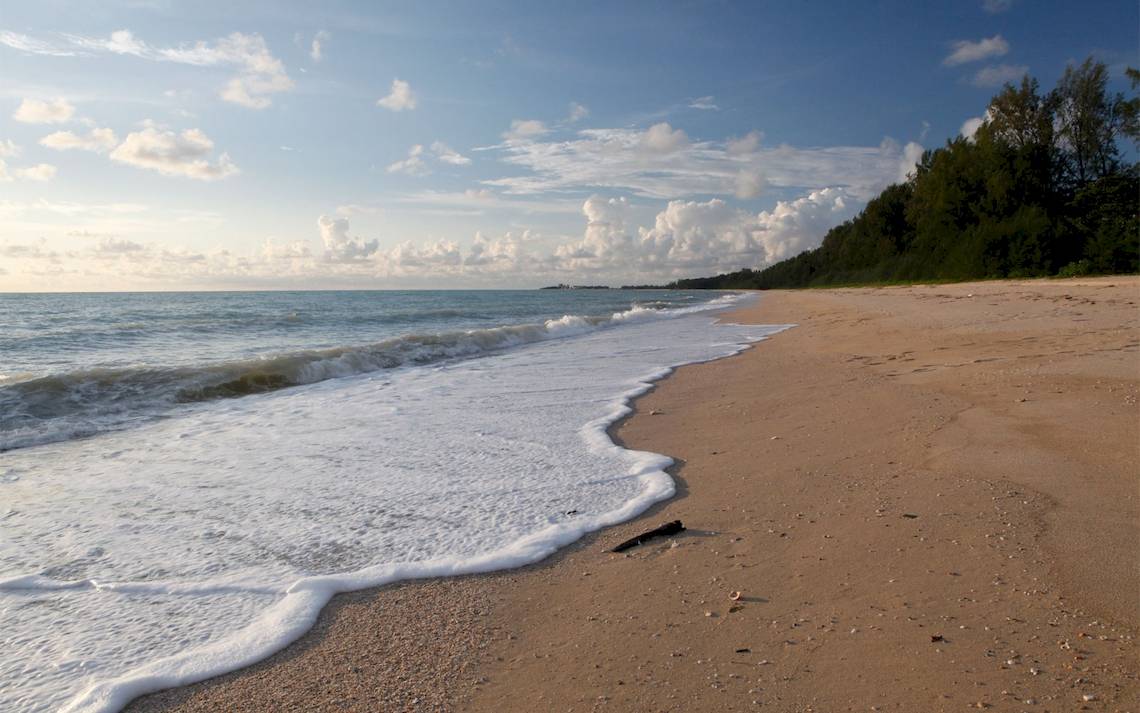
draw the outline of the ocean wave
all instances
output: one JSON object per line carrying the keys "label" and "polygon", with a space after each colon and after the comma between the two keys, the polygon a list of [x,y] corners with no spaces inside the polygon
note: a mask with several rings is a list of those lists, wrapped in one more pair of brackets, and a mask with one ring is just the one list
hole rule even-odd
{"label": "ocean wave", "polygon": [[736,298],[731,294],[701,304],[676,308],[661,308],[660,303],[634,304],[630,309],[606,315],[567,315],[538,324],[525,324],[429,334],[411,334],[364,345],[298,351],[270,356],[189,367],[162,367],[146,365],[117,368],[96,368],[32,378],[20,378],[14,374],[0,380],[0,452],[88,436],[146,421],[185,404],[240,397],[371,372],[473,357],[534,342],[575,336],[628,323],[667,318],[724,307]]}

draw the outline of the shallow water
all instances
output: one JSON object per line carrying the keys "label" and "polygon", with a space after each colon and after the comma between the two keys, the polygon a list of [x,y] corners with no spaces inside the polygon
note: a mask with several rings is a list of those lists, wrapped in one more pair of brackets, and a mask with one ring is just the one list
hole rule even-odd
{"label": "shallow water", "polygon": [[6,655],[0,659],[0,710],[116,710],[140,693],[213,675],[265,657],[304,632],[333,593],[408,578],[485,571],[533,562],[595,529],[630,518],[674,491],[666,456],[620,449],[606,436],[606,427],[629,410],[625,403],[674,366],[729,355],[780,328],[716,324],[715,314],[726,303],[619,311],[602,320],[550,317],[543,337],[425,363],[378,369],[248,396],[181,403],[163,413],[91,437],[53,442],[0,453],[0,622]]}

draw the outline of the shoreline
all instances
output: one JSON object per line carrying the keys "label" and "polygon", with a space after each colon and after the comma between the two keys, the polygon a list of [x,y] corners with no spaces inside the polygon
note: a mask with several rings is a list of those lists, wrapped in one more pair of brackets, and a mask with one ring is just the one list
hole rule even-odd
{"label": "shoreline", "polygon": [[[633,402],[634,411],[609,428],[616,444],[673,456],[677,494],[630,521],[593,533],[537,564],[496,573],[410,582],[336,596],[310,632],[281,653],[239,672],[136,700],[126,710],[447,709],[527,710],[540,700],[573,709],[769,709],[942,710],[977,704],[999,708],[1134,710],[1140,689],[1129,662],[1135,660],[1135,533],[1085,533],[1094,508],[1136,524],[1135,457],[1136,410],[1135,303],[1139,281],[1129,277],[1052,283],[1010,282],[767,294],[746,316],[766,322],[801,324],[733,357],[679,368]],[[602,548],[677,516],[690,532],[613,556]],[[1049,319],[1070,330],[1074,298],[1097,324],[1064,344],[1049,340]],[[1058,411],[1117,443],[1115,454],[1073,421],[1096,448],[1082,448],[1057,428]],[[1059,444],[1068,468],[1095,475],[1075,501],[1048,450]],[[1085,402],[1110,378],[1126,400],[1107,416]],[[991,313],[1022,324],[1032,343],[993,330],[983,319]],[[997,302],[996,309],[971,306],[974,293]],[[931,315],[946,322],[935,332],[921,322]],[[1097,352],[1111,336],[1122,352]],[[977,361],[945,359],[980,351]],[[727,599],[732,590],[744,591],[739,605]],[[887,353],[897,343],[914,350]],[[1064,387],[1058,399],[1045,386]]]}

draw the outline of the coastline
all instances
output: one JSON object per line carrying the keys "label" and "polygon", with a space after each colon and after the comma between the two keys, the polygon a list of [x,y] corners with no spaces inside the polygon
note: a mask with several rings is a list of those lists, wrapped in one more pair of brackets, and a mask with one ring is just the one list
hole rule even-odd
{"label": "coastline", "polygon": [[[739,319],[800,325],[734,357],[681,368],[635,402],[635,414],[613,429],[625,445],[674,456],[678,495],[630,522],[595,533],[536,565],[492,574],[413,582],[337,596],[310,632],[284,651],[243,671],[139,699],[127,710],[450,709],[532,710],[536,704],[578,710],[691,710],[714,704],[720,709],[947,710],[979,705],[1012,710],[1135,709],[1140,690],[1135,674],[1137,497],[1136,277],[1076,281],[991,283],[768,294]],[[616,556],[604,549],[661,521],[678,517],[690,531]]]}

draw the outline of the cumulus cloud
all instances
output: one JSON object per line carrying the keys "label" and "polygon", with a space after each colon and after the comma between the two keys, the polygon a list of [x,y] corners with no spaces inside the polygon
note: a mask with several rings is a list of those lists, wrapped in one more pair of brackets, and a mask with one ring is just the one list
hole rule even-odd
{"label": "cumulus cloud", "polygon": [[200,129],[189,129],[176,133],[148,122],[141,131],[131,132],[109,156],[113,160],[137,167],[156,171],[164,175],[186,177],[201,180],[217,180],[236,174],[239,170],[226,153],[222,153],[216,161],[210,162],[215,143]]}
{"label": "cumulus cloud", "polygon": [[166,48],[153,46],[138,38],[130,30],[122,29],[103,37],[64,34],[62,43],[45,41],[8,32],[0,33],[0,43],[29,53],[59,56],[80,56],[104,53],[136,57],[150,61],[167,62],[204,67],[223,67],[237,70],[237,75],[230,79],[220,92],[221,99],[259,110],[271,105],[271,95],[290,90],[294,86],[281,61],[272,54],[261,35],[236,32],[210,42],[203,41]]}
{"label": "cumulus cloud", "polygon": [[14,169],[13,174],[18,178],[40,182],[50,181],[57,173],[57,168],[51,164],[41,163],[32,166]]}
{"label": "cumulus cloud", "polygon": [[972,117],[966,120],[962,125],[960,129],[960,136],[972,141],[977,131],[985,121],[985,116],[981,117]]}
{"label": "cumulus cloud", "polygon": [[687,106],[692,109],[711,111],[719,111],[719,106],[716,105],[714,101],[714,97],[710,95],[693,99]]}
{"label": "cumulus cloud", "polygon": [[23,123],[42,124],[51,124],[64,123],[72,119],[75,113],[75,107],[64,98],[60,98],[52,100],[43,100],[24,98],[13,115],[14,119]]}
{"label": "cumulus cloud", "polygon": [[[671,200],[648,227],[633,225],[633,207],[627,197],[590,196],[580,207],[586,225],[580,238],[544,248],[547,243],[528,231],[491,238],[479,232],[467,248],[447,239],[419,244],[407,241],[387,250],[358,238],[350,238],[347,219],[320,219],[327,251],[336,259],[349,262],[362,273],[391,277],[453,277],[466,283],[503,276],[554,279],[571,277],[620,280],[639,279],[655,280],[763,266],[817,246],[828,229],[854,215],[856,204],[842,188],[823,188],[793,200],[778,202],[772,210],[753,213],[733,207],[721,198],[704,201]],[[326,233],[335,233],[336,239],[325,237]]]}
{"label": "cumulus cloud", "polygon": [[424,146],[420,144],[416,144],[411,147],[406,158],[388,165],[386,169],[388,173],[404,173],[410,175],[427,175],[430,171],[423,157],[424,151]]}
{"label": "cumulus cloud", "polygon": [[0,158],[10,158],[18,156],[21,152],[21,150],[19,146],[10,140],[0,140]]}
{"label": "cumulus cloud", "polygon": [[406,158],[391,164],[386,168],[388,173],[404,173],[409,175],[422,176],[431,174],[430,160],[455,166],[465,166],[471,164],[471,160],[453,149],[443,142],[437,140],[432,143],[427,150],[422,144],[417,144],[410,147]]}
{"label": "cumulus cloud", "polygon": [[674,129],[667,123],[663,122],[651,126],[641,138],[640,144],[642,148],[650,152],[659,153],[669,153],[685,147],[688,143],[688,137],[682,129]]}
{"label": "cumulus cloud", "polygon": [[895,140],[887,138],[880,144],[880,152],[886,157],[898,157],[897,173],[891,182],[904,183],[915,170],[916,165],[921,159],[925,149],[916,142],[909,142],[904,146],[900,146]]}
{"label": "cumulus cloud", "polygon": [[623,202],[592,197],[582,206],[588,222],[582,241],[561,246],[556,251],[560,269],[601,272],[628,273],[664,277],[720,272],[766,265],[818,245],[827,230],[854,213],[842,189],[825,188],[792,201],[781,201],[771,210],[754,214],[733,207],[721,199],[702,201],[671,201],[656,216],[652,227],[639,227],[635,233],[626,229],[628,206]]}
{"label": "cumulus cloud", "polygon": [[725,149],[728,155],[733,156],[741,156],[754,153],[759,147],[762,136],[760,132],[753,130],[743,137],[737,138],[730,138],[726,143]]}
{"label": "cumulus cloud", "polygon": [[315,62],[319,62],[323,60],[324,43],[330,39],[330,34],[324,30],[319,30],[314,36],[311,42],[310,49],[310,57]]}
{"label": "cumulus cloud", "polygon": [[393,80],[389,94],[377,101],[377,105],[392,111],[396,112],[415,109],[417,104],[417,98],[415,94],[412,90],[409,83],[398,78]]}
{"label": "cumulus cloud", "polygon": [[586,118],[589,114],[589,109],[585,106],[577,102],[571,102],[569,108],[569,113],[567,118],[567,122],[574,123]]}
{"label": "cumulus cloud", "polygon": [[43,137],[39,143],[43,146],[58,150],[82,150],[100,153],[108,152],[118,144],[118,139],[113,130],[106,128],[94,128],[85,135],[78,135],[70,131],[58,131]]}
{"label": "cumulus cloud", "polygon": [[966,40],[957,41],[952,44],[952,52],[941,62],[946,66],[953,66],[982,60],[994,57],[1003,56],[1009,52],[1010,47],[1007,41],[1000,34],[993,37],[979,40],[975,42]]}
{"label": "cumulus cloud", "polygon": [[436,158],[440,161],[446,163],[459,166],[471,164],[471,159],[462,155],[440,141],[436,141],[431,144],[431,149]]}
{"label": "cumulus cloud", "polygon": [[[200,251],[125,238],[114,230],[83,234],[91,240],[81,249],[61,252],[49,249],[44,241],[25,245],[0,242],[0,254],[19,257],[10,264],[19,274],[42,285],[30,263],[51,263],[87,280],[113,275],[123,284],[263,284],[294,285],[299,281],[362,285],[391,284],[430,285],[445,277],[451,285],[495,285],[506,279],[516,283],[590,280],[601,282],[658,281],[750,267],[755,269],[818,245],[826,231],[854,214],[857,203],[844,188],[832,187],[810,191],[796,199],[780,201],[770,210],[750,213],[721,199],[668,201],[648,224],[637,224],[638,211],[628,197],[590,196],[579,205],[585,227],[577,238],[542,236],[526,230],[493,237],[479,232],[465,245],[453,240],[406,241],[384,249],[378,240],[352,235],[348,218],[324,215],[317,220],[319,247],[313,250],[308,241],[280,242],[268,238],[254,251],[243,254],[225,250]],[[117,214],[146,209],[138,206],[60,206],[65,215]],[[37,206],[13,207],[13,211],[38,210]],[[0,215],[8,212],[5,202],[0,201]]]}
{"label": "cumulus cloud", "polygon": [[502,137],[509,142],[524,142],[533,140],[550,132],[545,123],[539,120],[522,120],[516,119],[511,122],[510,129],[502,134]]}
{"label": "cumulus cloud", "polygon": [[366,259],[377,252],[379,245],[377,240],[366,241],[349,235],[350,224],[348,219],[343,217],[338,218],[322,215],[318,220],[318,227],[321,240],[324,246],[326,259],[332,261],[350,261]]}
{"label": "cumulus cloud", "polygon": [[1028,65],[1018,65],[1000,64],[985,67],[977,72],[970,82],[979,87],[997,87],[1004,84],[1019,81],[1029,70]]}

